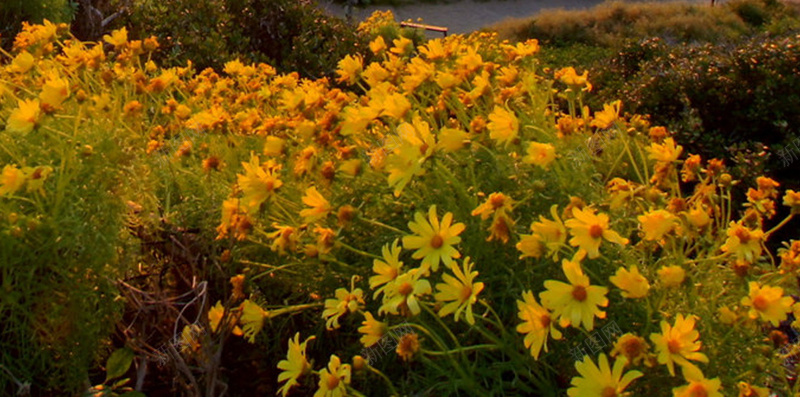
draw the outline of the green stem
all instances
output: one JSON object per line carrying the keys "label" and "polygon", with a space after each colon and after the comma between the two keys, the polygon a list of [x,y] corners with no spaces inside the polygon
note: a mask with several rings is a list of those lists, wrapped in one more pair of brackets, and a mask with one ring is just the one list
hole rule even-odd
{"label": "green stem", "polygon": [[376,374],[383,379],[389,388],[392,396],[399,396],[399,395],[390,379],[384,374],[382,372],[375,368],[370,365],[367,365],[367,368],[372,372]]}
{"label": "green stem", "polygon": [[423,349],[422,352],[429,355],[434,356],[447,355],[457,353],[461,353],[474,350],[479,350],[483,349],[490,350],[496,350],[500,349],[500,346],[493,344],[482,344],[478,345],[474,345],[445,351],[432,351]]}

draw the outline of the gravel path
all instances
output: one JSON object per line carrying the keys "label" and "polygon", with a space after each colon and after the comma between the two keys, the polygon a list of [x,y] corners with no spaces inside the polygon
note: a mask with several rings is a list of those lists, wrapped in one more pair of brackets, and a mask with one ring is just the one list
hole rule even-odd
{"label": "gravel path", "polygon": [[[448,27],[450,33],[468,33],[511,17],[523,18],[531,16],[542,10],[555,8],[572,9],[588,8],[600,4],[604,0],[508,0],[486,1],[462,0],[457,2],[432,4],[426,3],[419,3],[395,7],[391,6],[369,6],[355,9],[354,16],[356,20],[364,20],[376,10],[391,10],[395,15],[397,21],[404,21],[410,19],[415,21],[419,18],[423,18],[423,22],[427,24]],[[320,6],[333,14],[341,17],[345,15],[343,6],[324,0],[319,0]]]}

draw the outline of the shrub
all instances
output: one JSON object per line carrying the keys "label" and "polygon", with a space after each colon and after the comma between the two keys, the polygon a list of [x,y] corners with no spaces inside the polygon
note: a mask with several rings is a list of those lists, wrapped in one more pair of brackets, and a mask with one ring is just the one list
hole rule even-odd
{"label": "shrub", "polygon": [[68,0],[3,0],[0,4],[0,47],[7,50],[10,49],[14,38],[21,30],[23,21],[27,21],[31,23],[42,23],[46,18],[54,23],[67,23],[71,21],[75,11],[74,3]]}

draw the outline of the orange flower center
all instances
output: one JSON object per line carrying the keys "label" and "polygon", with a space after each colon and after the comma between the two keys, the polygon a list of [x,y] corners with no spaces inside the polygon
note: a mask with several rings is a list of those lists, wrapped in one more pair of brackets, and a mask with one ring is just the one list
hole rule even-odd
{"label": "orange flower center", "polygon": [[708,393],[706,389],[703,385],[697,384],[690,386],[690,387],[688,391],[688,396],[693,397],[708,397]]}
{"label": "orange flower center", "polygon": [[472,287],[469,285],[464,285],[461,291],[460,300],[462,302],[466,301],[471,297],[472,293]]}
{"label": "orange flower center", "polygon": [[274,181],[272,180],[268,180],[266,183],[266,190],[270,192],[274,190]]}
{"label": "orange flower center", "polygon": [[545,314],[540,317],[540,321],[542,328],[546,329],[550,326],[551,322],[551,319],[549,315]]}
{"label": "orange flower center", "polygon": [[613,397],[617,396],[617,394],[616,389],[610,386],[608,386],[604,388],[601,394],[602,397]]}
{"label": "orange flower center", "polygon": [[327,381],[327,389],[329,390],[333,390],[337,388],[339,384],[340,380],[337,376],[329,375]]}
{"label": "orange flower center", "polygon": [[590,237],[594,239],[598,239],[602,237],[603,233],[603,229],[600,225],[594,224],[589,227],[589,233]]}
{"label": "orange flower center", "polygon": [[443,245],[444,241],[441,235],[437,234],[432,237],[430,244],[435,250],[439,248]]}
{"label": "orange flower center", "polygon": [[668,349],[671,354],[677,354],[680,352],[681,348],[681,344],[679,340],[675,339],[670,339],[667,344]]}
{"label": "orange flower center", "polygon": [[739,239],[741,244],[747,244],[751,238],[750,234],[747,230],[743,229],[740,228],[735,231],[734,235]]}
{"label": "orange flower center", "polygon": [[762,295],[759,295],[754,298],[752,302],[755,309],[759,311],[765,311],[769,307],[769,303],[767,299]]}
{"label": "orange flower center", "polygon": [[497,209],[503,207],[505,199],[506,198],[502,195],[495,195],[491,197],[490,202],[492,208],[496,210]]}
{"label": "orange flower center", "polygon": [[405,282],[398,287],[398,291],[401,295],[406,296],[407,296],[413,292],[413,288],[412,284],[408,282]]}
{"label": "orange flower center", "polygon": [[587,297],[587,292],[585,287],[581,286],[575,286],[573,289],[572,294],[573,298],[578,301],[581,302],[585,301]]}
{"label": "orange flower center", "polygon": [[642,354],[644,347],[639,339],[632,339],[623,344],[624,355],[630,359],[637,357]]}

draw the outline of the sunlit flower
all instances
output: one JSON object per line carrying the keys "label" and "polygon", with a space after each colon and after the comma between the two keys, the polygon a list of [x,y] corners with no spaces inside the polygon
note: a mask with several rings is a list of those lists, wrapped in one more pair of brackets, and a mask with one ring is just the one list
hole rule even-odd
{"label": "sunlit flower", "polygon": [[609,290],[605,287],[590,285],[589,277],[584,274],[579,262],[564,259],[561,264],[569,283],[552,280],[546,280],[543,286],[547,289],[540,294],[540,298],[544,307],[553,311],[553,317],[559,318],[559,324],[563,327],[570,326],[577,327],[584,326],[586,330],[591,331],[594,326],[594,317],[605,318],[607,314],[598,308],[608,306],[606,295]]}
{"label": "sunlit flower", "polygon": [[673,389],[673,397],[723,397],[723,394],[719,392],[721,386],[721,382],[719,378],[710,379],[706,379],[700,370],[696,368],[690,369],[684,369],[684,376],[689,383],[688,385],[683,386]]}
{"label": "sunlit flower", "polygon": [[557,204],[551,205],[550,212],[553,220],[548,219],[543,216],[539,215],[539,221],[531,223],[531,229],[534,233],[534,236],[543,244],[554,259],[558,260],[558,252],[562,246],[566,243],[567,231],[565,226],[558,214]]}
{"label": "sunlit flower", "polygon": [[297,242],[299,237],[296,228],[291,226],[274,223],[273,225],[277,230],[268,234],[267,237],[273,240],[271,246],[272,251],[276,251],[281,255],[285,254],[287,251],[291,252],[295,250]]}
{"label": "sunlit flower", "polygon": [[13,73],[23,74],[28,72],[35,64],[35,59],[32,54],[27,51],[23,51],[16,55],[12,61],[7,67],[8,70]]}
{"label": "sunlit flower", "polygon": [[254,343],[256,337],[263,327],[265,320],[270,316],[269,312],[263,309],[257,304],[249,300],[245,300],[242,304],[242,313],[239,320],[245,337],[250,343]]}
{"label": "sunlit flower", "polygon": [[341,83],[345,83],[351,85],[356,83],[363,68],[363,61],[361,57],[357,55],[358,56],[347,55],[338,62],[338,67],[336,72],[340,77],[336,80]]}
{"label": "sunlit flower", "polygon": [[128,40],[128,31],[124,26],[123,28],[115,30],[109,35],[108,34],[103,36],[103,40],[118,49],[126,44]]}
{"label": "sunlit flower", "polygon": [[731,222],[727,232],[728,237],[725,243],[721,248],[722,251],[734,254],[736,258],[752,264],[761,255],[764,232],[760,229],[752,230],[747,228],[740,222]]}
{"label": "sunlit flower", "polygon": [[530,142],[527,151],[527,155],[522,160],[526,163],[539,166],[546,170],[549,169],[550,164],[555,160],[556,156],[555,149],[553,145],[545,143],[534,142]]}
{"label": "sunlit flower", "polygon": [[283,371],[278,376],[278,383],[287,382],[277,391],[284,397],[285,397],[293,386],[298,385],[298,379],[302,376],[311,372],[312,368],[306,357],[306,347],[307,343],[316,338],[312,335],[300,344],[300,333],[297,331],[293,339],[289,339],[288,344],[287,358],[278,363],[277,368]]}
{"label": "sunlit flower", "polygon": [[275,191],[284,184],[275,174],[279,171],[279,167],[263,167],[260,163],[258,156],[252,156],[249,163],[241,163],[246,173],[237,175],[237,182],[243,193],[242,201],[249,211],[257,211],[263,203],[273,195]]}
{"label": "sunlit flower", "polygon": [[576,361],[575,366],[580,376],[572,378],[571,382],[572,386],[567,392],[568,396],[573,397],[608,397],[621,396],[626,395],[622,392],[629,386],[631,382],[644,375],[639,371],[634,370],[623,373],[627,360],[623,358],[616,359],[612,370],[606,354],[600,354],[598,361],[599,365],[595,365],[591,358],[586,357],[583,361]]}
{"label": "sunlit flower", "polygon": [[339,328],[339,318],[345,314],[358,312],[364,306],[363,292],[360,288],[356,288],[350,291],[344,288],[338,288],[335,292],[335,298],[325,300],[325,308],[321,316],[326,319],[326,328],[330,330]]}
{"label": "sunlit flower", "polygon": [[45,83],[39,96],[40,106],[45,112],[51,112],[58,108],[69,95],[69,84],[68,79],[51,76]]}
{"label": "sunlit flower", "polygon": [[33,130],[38,124],[40,120],[40,103],[38,99],[34,99],[30,100],[18,100],[18,107],[12,110],[6,122],[6,130],[13,133],[27,134]]}
{"label": "sunlit flower", "polygon": [[369,43],[369,47],[371,51],[375,54],[379,54],[381,52],[386,50],[387,46],[382,36],[378,35],[377,36],[377,37]]}
{"label": "sunlit flower", "polygon": [[783,199],[783,205],[787,206],[791,208],[791,214],[800,214],[800,192],[796,192],[793,190],[789,189],[785,191]]}
{"label": "sunlit flower", "polygon": [[418,296],[426,295],[431,293],[431,285],[427,280],[421,278],[422,272],[417,267],[401,275],[390,284],[387,287],[384,291],[383,305],[379,309],[379,313],[404,314],[411,314],[416,315],[420,313],[421,309]]}
{"label": "sunlit flower", "polygon": [[452,224],[453,214],[449,212],[444,215],[440,224],[435,206],[433,204],[429,209],[427,221],[420,212],[415,213],[415,221],[409,222],[408,226],[415,235],[404,236],[402,240],[405,249],[417,249],[411,257],[415,259],[422,259],[422,266],[425,273],[430,267],[434,272],[438,271],[440,261],[449,266],[453,260],[462,256],[454,246],[461,241],[459,234],[464,231],[465,227],[463,223]]}
{"label": "sunlit flower", "polygon": [[[392,244],[391,247],[387,244],[382,247],[382,255],[383,259],[375,259],[373,262],[373,272],[377,275],[369,277],[369,284],[371,289],[375,290],[373,297],[375,298],[384,291],[387,285],[397,278],[401,271],[403,264],[399,259],[401,249],[398,244],[397,238]],[[381,287],[376,290],[380,285]]]}
{"label": "sunlit flower", "polygon": [[682,146],[677,145],[672,137],[665,139],[663,144],[653,143],[646,149],[649,153],[648,158],[661,162],[670,163],[676,161],[682,152]]}
{"label": "sunlit flower", "polygon": [[487,126],[491,139],[495,140],[498,144],[502,144],[506,148],[517,139],[519,130],[519,122],[515,114],[497,105],[489,116],[490,123]]}
{"label": "sunlit flower", "polygon": [[745,382],[740,382],[736,385],[739,391],[738,397],[770,397],[770,390],[767,388],[750,385],[749,383]]}
{"label": "sunlit flower", "polygon": [[619,268],[614,276],[610,277],[610,281],[616,286],[622,290],[622,296],[626,298],[641,298],[646,296],[649,290],[650,286],[646,278],[640,274],[636,265],[632,265],[630,271],[622,267]]}
{"label": "sunlit flower", "polygon": [[477,300],[477,295],[484,289],[484,283],[480,282],[475,283],[474,279],[480,274],[476,271],[472,271],[473,265],[468,257],[464,259],[461,269],[454,261],[450,267],[455,277],[448,274],[443,274],[442,278],[444,282],[436,285],[438,292],[434,295],[434,299],[438,302],[445,303],[437,314],[442,318],[452,313],[455,313],[455,322],[459,321],[460,314],[464,313],[466,321],[471,325],[475,322],[472,310],[472,306]]}
{"label": "sunlit flower", "polygon": [[358,332],[362,334],[360,341],[365,347],[370,347],[382,339],[388,333],[388,325],[375,319],[370,312],[364,312],[365,319],[362,323],[362,326],[358,328]]}
{"label": "sunlit flower", "polygon": [[510,233],[514,226],[514,221],[507,215],[505,211],[497,211],[494,216],[491,224],[488,230],[491,234],[485,241],[494,241],[492,240],[502,241],[505,245],[510,239]]}
{"label": "sunlit flower", "polygon": [[676,216],[665,210],[660,209],[658,210],[650,211],[642,215],[637,218],[640,223],[641,227],[645,234],[644,237],[645,240],[655,241],[659,240],[676,227],[678,220]]}
{"label": "sunlit flower", "polygon": [[668,288],[672,288],[677,287],[682,284],[685,278],[685,271],[682,267],[675,265],[671,266],[663,266],[658,269],[657,273],[661,282],[664,287]]}
{"label": "sunlit flower", "polygon": [[603,110],[595,113],[594,118],[591,122],[590,125],[601,129],[605,129],[610,127],[617,121],[621,105],[621,101],[617,100],[609,104],[603,104]]}
{"label": "sunlit flower", "polygon": [[587,87],[587,91],[591,91],[591,85],[588,81],[588,70],[584,71],[583,75],[578,75],[576,71],[573,67],[566,67],[555,72],[554,78],[558,80],[565,84],[574,88],[581,88],[585,86]]}
{"label": "sunlit flower", "polygon": [[25,173],[15,165],[5,165],[0,176],[0,197],[9,194],[14,194],[22,188],[27,180]]}
{"label": "sunlit flower", "polygon": [[243,335],[243,332],[239,326],[235,325],[236,319],[230,312],[226,313],[225,309],[221,302],[222,301],[218,301],[215,306],[209,309],[208,316],[209,324],[211,328],[212,332],[217,332],[218,329],[223,317],[227,316],[227,322],[228,326],[233,326],[232,333],[235,335],[239,336]]}
{"label": "sunlit flower", "polygon": [[495,192],[490,194],[486,201],[474,209],[471,213],[472,216],[476,216],[480,215],[483,220],[487,219],[497,211],[512,211],[513,200],[501,192]]}
{"label": "sunlit flower", "polygon": [[702,229],[711,222],[711,218],[707,211],[699,205],[689,210],[685,213],[687,220],[698,229]]}
{"label": "sunlit flower", "polygon": [[351,366],[348,364],[341,364],[341,360],[335,355],[331,355],[328,367],[323,369],[319,373],[320,379],[318,383],[318,390],[315,392],[314,397],[342,397],[347,395],[346,385],[350,384],[351,378]]}
{"label": "sunlit flower", "polygon": [[623,245],[627,244],[628,240],[622,237],[617,233],[609,228],[609,217],[605,214],[595,214],[595,210],[587,207],[583,209],[575,208],[572,211],[574,218],[568,219],[565,223],[573,237],[568,242],[573,246],[577,246],[586,251],[590,259],[600,257],[599,249],[602,239],[615,243]]}
{"label": "sunlit flower", "polygon": [[303,203],[310,207],[312,207],[300,211],[300,216],[303,217],[305,222],[310,223],[321,219],[328,215],[333,210],[330,204],[317,190],[313,185],[312,187],[307,188],[305,194],[302,199]]}
{"label": "sunlit flower", "polygon": [[618,338],[610,354],[614,357],[621,355],[625,357],[629,363],[636,365],[648,356],[648,351],[649,347],[644,338],[638,336],[630,333],[626,333]]}
{"label": "sunlit flower", "polygon": [[391,53],[401,56],[406,55],[413,50],[413,43],[410,39],[401,36],[399,39],[393,39],[393,46],[390,50]]}
{"label": "sunlit flower", "polygon": [[682,367],[692,370],[696,370],[696,366],[688,361],[691,360],[706,363],[709,361],[706,355],[699,352],[702,343],[698,341],[699,333],[695,328],[696,316],[691,315],[684,318],[683,314],[678,314],[672,327],[666,320],[661,320],[661,334],[652,333],[649,339],[653,342],[658,353],[657,361],[661,364],[666,364],[671,375],[675,376],[674,365],[676,363]]}
{"label": "sunlit flower", "polygon": [[741,299],[742,306],[751,307],[749,315],[752,319],[759,318],[770,323],[776,327],[787,318],[787,313],[791,312],[792,305],[794,301],[792,297],[783,295],[784,292],[782,287],[761,286],[755,281],[749,282],[749,295]]}
{"label": "sunlit flower", "polygon": [[537,361],[543,347],[547,353],[547,340],[549,335],[552,335],[553,339],[559,340],[562,336],[561,332],[556,326],[556,321],[551,317],[551,313],[537,302],[531,291],[527,291],[523,293],[523,301],[517,300],[518,316],[523,322],[517,325],[517,332],[525,334],[524,343],[525,347],[530,349],[531,354]]}

